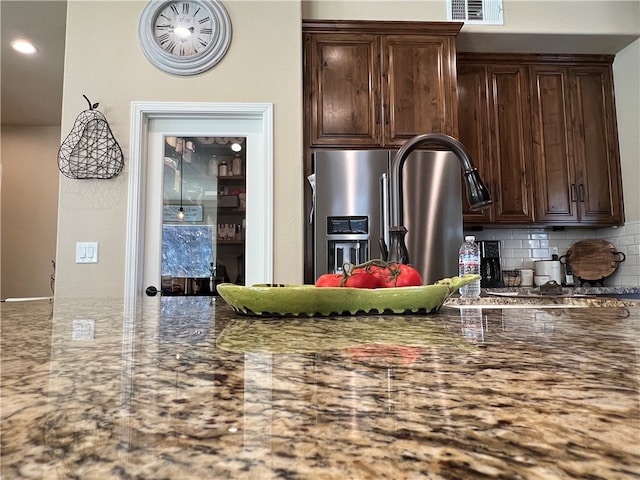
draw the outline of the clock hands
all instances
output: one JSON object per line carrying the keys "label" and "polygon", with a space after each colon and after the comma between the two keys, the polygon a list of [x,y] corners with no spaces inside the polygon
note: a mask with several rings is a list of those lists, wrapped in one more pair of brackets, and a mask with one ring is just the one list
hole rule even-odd
{"label": "clock hands", "polygon": [[201,10],[199,8],[192,16],[189,13],[188,3],[183,3],[182,14],[180,14],[175,4],[163,13],[159,15],[158,19],[162,19],[163,23],[156,24],[156,31],[161,34],[156,38],[164,50],[170,53],[185,56],[197,54],[200,48],[206,47],[209,43],[208,37],[212,36],[212,28],[205,26],[211,22],[211,16],[206,16],[199,19],[195,18]]}
{"label": "clock hands", "polygon": [[173,31],[176,36],[182,39],[186,39],[190,37],[193,33],[195,29],[194,28],[193,26],[189,27],[177,26],[179,27],[173,27]]}

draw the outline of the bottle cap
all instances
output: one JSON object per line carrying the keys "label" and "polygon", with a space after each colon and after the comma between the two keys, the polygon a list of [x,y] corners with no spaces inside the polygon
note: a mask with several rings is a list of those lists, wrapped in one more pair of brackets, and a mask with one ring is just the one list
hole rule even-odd
{"label": "bottle cap", "polygon": [[465,236],[465,241],[468,242],[475,242],[475,236]]}

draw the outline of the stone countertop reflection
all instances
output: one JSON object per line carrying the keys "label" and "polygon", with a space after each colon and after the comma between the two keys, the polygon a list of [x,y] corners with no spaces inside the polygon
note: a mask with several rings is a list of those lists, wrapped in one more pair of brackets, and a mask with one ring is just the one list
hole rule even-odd
{"label": "stone countertop reflection", "polygon": [[220,298],[212,306],[206,297],[154,297],[132,306],[101,300],[59,300],[2,304],[1,478],[164,479],[470,479],[474,478],[545,479],[640,478],[640,307],[502,309],[499,305],[484,305],[482,311],[445,306],[437,314],[421,316],[374,316],[274,319],[237,316]]}

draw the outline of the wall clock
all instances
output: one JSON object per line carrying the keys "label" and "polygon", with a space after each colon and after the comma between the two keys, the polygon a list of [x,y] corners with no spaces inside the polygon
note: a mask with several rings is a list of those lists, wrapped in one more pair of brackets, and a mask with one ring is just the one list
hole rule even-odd
{"label": "wall clock", "polygon": [[139,39],[142,50],[148,60],[162,71],[177,75],[196,75],[212,68],[225,56],[231,42],[232,27],[229,15],[220,1],[216,0],[151,0],[142,12],[139,25]]}

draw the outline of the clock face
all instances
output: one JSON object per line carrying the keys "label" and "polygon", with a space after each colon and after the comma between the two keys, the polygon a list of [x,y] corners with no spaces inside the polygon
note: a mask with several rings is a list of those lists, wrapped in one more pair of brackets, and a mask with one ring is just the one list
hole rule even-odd
{"label": "clock face", "polygon": [[194,75],[210,69],[222,59],[228,49],[231,39],[231,23],[227,12],[218,0],[151,0],[144,10],[140,19],[139,38],[142,50],[149,61],[165,72],[180,75]]}
{"label": "clock face", "polygon": [[213,40],[213,33],[214,21],[212,12],[203,4],[193,1],[172,1],[156,15],[153,27],[154,38],[159,46],[170,55],[177,57],[187,57],[197,55],[206,50]]}

